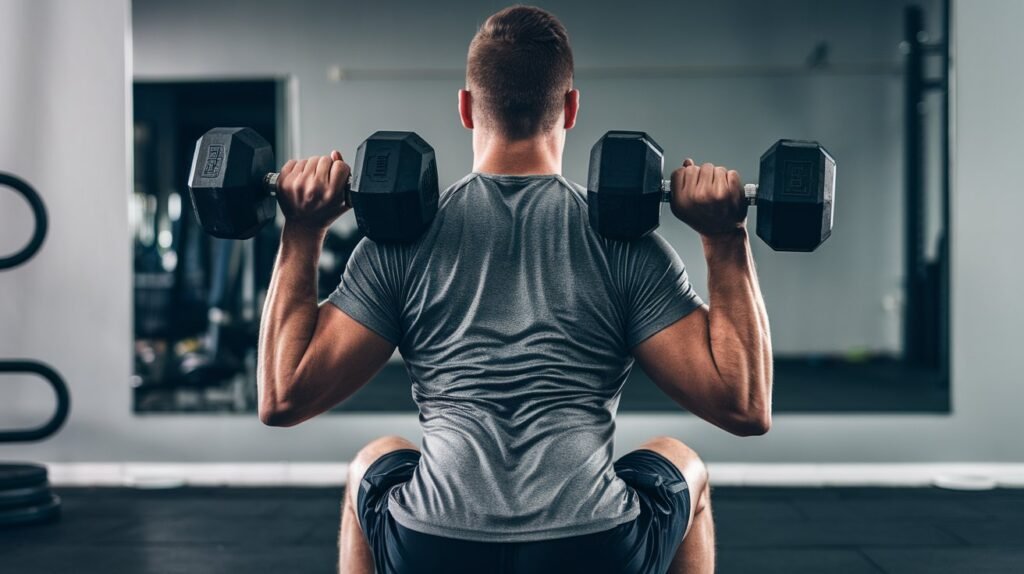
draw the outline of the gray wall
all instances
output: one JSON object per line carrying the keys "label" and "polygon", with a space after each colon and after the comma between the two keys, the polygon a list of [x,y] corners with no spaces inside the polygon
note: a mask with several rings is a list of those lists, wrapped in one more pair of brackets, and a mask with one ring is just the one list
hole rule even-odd
{"label": "gray wall", "polygon": [[[899,313],[894,303],[901,286],[901,78],[894,74],[864,73],[862,63],[890,69],[899,59],[903,3],[886,0],[778,0],[763,3],[746,0],[631,3],[557,0],[543,3],[563,19],[574,41],[582,100],[580,122],[567,143],[565,173],[584,183],[590,146],[607,129],[647,129],[666,148],[668,165],[677,165],[686,155],[735,167],[754,181],[759,154],[780,137],[820,139],[840,161],[837,218],[834,238],[813,256],[773,253],[758,241],[755,245],[777,353],[842,352],[859,349],[896,352],[899,348]],[[269,76],[293,78],[298,87],[298,154],[321,154],[337,147],[351,156],[360,140],[377,129],[414,129],[439,149],[442,183],[454,182],[471,168],[470,136],[458,123],[454,104],[469,41],[479,24],[505,2],[452,0],[421,2],[248,1],[243,6],[229,2],[143,0],[135,2],[133,15],[135,76],[146,79]],[[705,266],[696,234],[667,214],[663,232],[683,256],[699,289],[705,287]],[[779,73],[776,68],[801,66],[818,42],[827,41],[841,74],[797,77]],[[643,68],[690,66],[702,70],[697,77],[642,79]],[[329,69],[351,70],[349,79],[331,82]],[[422,77],[411,79],[400,70],[417,70]],[[390,69],[391,80],[372,79]],[[422,75],[422,69],[450,72]]]}
{"label": "gray wall", "polygon": [[[26,266],[0,274],[0,356],[27,356],[50,362],[70,380],[75,402],[68,426],[55,439],[36,445],[0,445],[0,459],[25,458],[53,461],[202,461],[337,460],[349,458],[363,442],[384,432],[419,436],[414,415],[351,415],[323,417],[290,430],[264,428],[251,416],[131,416],[127,383],[131,369],[129,228],[127,214],[130,51],[129,8],[126,1],[0,0],[0,75],[11,80],[0,93],[0,169],[18,173],[39,187],[52,213],[52,232],[41,255]],[[712,461],[1021,461],[1019,406],[1024,400],[1018,344],[1022,307],[1015,287],[1024,277],[1005,255],[1024,200],[1006,184],[1019,179],[1020,134],[1024,129],[1018,98],[1024,83],[1018,62],[995,55],[1020,53],[1024,44],[1015,27],[1024,17],[1024,4],[997,0],[958,0],[956,7],[956,120],[953,242],[954,412],[947,416],[778,416],[772,433],[760,439],[735,439],[694,418],[680,415],[626,415],[619,418],[619,448],[630,448],[650,434],[669,433],[686,439]],[[184,77],[206,73],[202,57],[240,75],[269,74],[309,68],[301,82],[301,150],[309,153],[337,145],[350,153],[361,136],[382,125],[379,115],[366,115],[368,101],[388,111],[395,126],[420,130],[443,150],[447,180],[468,168],[468,137],[451,127],[455,85],[448,81],[415,83],[415,97],[431,104],[409,109],[413,96],[394,89],[408,83],[357,83],[329,86],[324,70],[332,62],[363,67],[456,65],[472,29],[447,33],[450,10],[436,10],[405,19],[396,8],[387,34],[380,34],[370,14],[346,7],[320,13],[291,2],[261,22],[224,20],[229,36],[251,35],[287,54],[278,60],[226,67],[255,48],[250,44],[219,43],[203,54],[169,36],[135,56],[154,65],[159,54],[176,65],[163,73]],[[778,133],[797,136],[815,135],[841,145],[875,145],[892,151],[898,138],[897,88],[851,78],[806,80],[806,92],[781,83],[745,96],[746,107],[712,103],[692,113],[693,126],[661,114],[670,100],[689,101],[708,88],[675,81],[652,82],[630,92],[620,83],[582,85],[588,110],[569,147],[569,174],[579,178],[587,146],[602,130],[624,124],[653,130],[670,150],[699,149],[697,156],[731,161],[750,174],[752,157]],[[768,14],[720,12],[692,24],[680,7],[662,19],[565,9],[566,20],[575,33],[581,66],[673,63],[686,54],[692,61],[746,61],[757,57],[799,62],[805,51],[742,37],[707,47],[686,40],[687,29],[718,27],[726,39],[733,25],[766,20]],[[878,221],[854,219],[861,193],[875,193],[857,179],[885,164],[880,182],[895,194],[898,170],[856,149],[833,148],[838,157],[863,159],[844,163],[848,196],[840,206],[851,214],[841,233],[896,233],[896,213],[876,213]],[[817,257],[799,260],[758,254],[763,274],[790,264],[804,281],[827,282],[847,264],[862,271],[877,254],[863,246],[834,261],[851,241],[838,234]],[[856,14],[834,14],[842,8],[859,13],[861,3],[807,3],[806,14],[837,36],[835,59],[853,60],[864,52],[841,53],[840,47],[861,37],[840,23]],[[140,15],[198,26],[227,8],[217,3],[167,3],[177,8],[139,5]],[[347,38],[346,43],[315,54],[274,33],[278,23],[298,17],[309,26],[307,37]],[[0,249],[12,249],[27,233],[24,208],[0,193]],[[5,385],[0,415],[4,425],[42,412],[33,392],[8,393]],[[433,42],[409,54],[390,42],[373,47],[363,39],[417,35],[421,29],[435,31]],[[690,134],[711,134],[709,125],[738,112],[752,130],[696,142]],[[634,42],[649,43],[651,59],[611,47],[615,29],[633,29]],[[848,91],[875,103],[867,113],[852,105],[834,111],[828,98]],[[667,231],[694,268],[700,260],[685,231]],[[659,21],[678,22],[679,48],[664,34],[640,34]],[[807,101],[807,116],[778,116],[795,97]],[[812,330],[824,311],[812,299],[803,315]],[[777,329],[784,325],[779,293],[768,295]],[[896,24],[879,20],[868,33],[889,39]],[[890,133],[889,139],[868,142],[860,131]],[[630,101],[661,102],[659,107],[645,105],[623,112]],[[849,278],[864,285],[876,278],[862,273]],[[837,122],[840,113],[856,113],[856,122]],[[750,91],[744,80],[735,80],[737,91]],[[878,245],[896,246],[895,237]]]}

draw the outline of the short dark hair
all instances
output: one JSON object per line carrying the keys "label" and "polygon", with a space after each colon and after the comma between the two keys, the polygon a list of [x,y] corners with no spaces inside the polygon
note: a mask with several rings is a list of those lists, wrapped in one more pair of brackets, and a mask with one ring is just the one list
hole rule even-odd
{"label": "short dark hair", "polygon": [[563,108],[566,94],[572,87],[574,62],[566,29],[554,15],[540,8],[529,6],[511,6],[489,17],[474,37],[470,45],[467,62],[467,84],[479,108],[505,137],[515,140],[528,138],[552,129]]}

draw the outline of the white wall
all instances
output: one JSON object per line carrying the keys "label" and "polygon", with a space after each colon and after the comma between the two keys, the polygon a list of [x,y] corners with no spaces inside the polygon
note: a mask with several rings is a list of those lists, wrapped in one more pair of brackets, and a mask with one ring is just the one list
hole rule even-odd
{"label": "white wall", "polygon": [[[74,399],[72,416],[61,438],[45,445],[48,458],[72,459],[79,444],[98,456],[113,429],[130,428],[129,401],[125,378],[131,365],[130,338],[131,257],[125,194],[128,183],[126,136],[129,127],[124,44],[129,21],[128,0],[105,0],[101,2],[0,0],[0,76],[5,78],[0,95],[0,170],[17,174],[36,188],[48,207],[50,230],[40,254],[21,267],[0,272],[0,358],[32,358],[52,365],[69,381]],[[49,395],[42,383],[20,376],[3,376],[0,381],[0,427],[23,426],[46,417],[47,401],[29,400]],[[0,187],[0,249],[6,254],[23,245],[31,230],[30,212],[19,197]],[[7,459],[25,447],[0,446],[0,459]]]}
{"label": "white wall", "polygon": [[[386,432],[418,437],[415,415],[342,415],[322,418],[289,430],[263,428],[253,416],[131,416],[127,383],[131,366],[129,236],[127,214],[127,165],[126,33],[130,16],[126,0],[81,3],[73,0],[1,0],[0,5],[0,76],[11,79],[0,92],[0,169],[20,174],[38,187],[49,205],[53,227],[42,253],[26,266],[0,274],[0,356],[26,356],[50,362],[70,381],[74,399],[71,419],[61,435],[38,445],[0,445],[0,459],[22,458],[55,461],[196,461],[339,460],[349,458],[363,442]],[[619,449],[633,447],[649,434],[669,433],[686,439],[711,461],[1021,461],[1019,404],[1024,403],[1019,325],[1024,314],[1016,288],[1024,277],[1009,247],[1024,199],[1008,182],[1018,181],[1024,117],[1018,111],[1024,76],[1015,59],[997,56],[1024,51],[1015,23],[1024,20],[1024,4],[1003,0],[955,1],[956,120],[953,249],[953,411],[949,416],[778,416],[774,430],[762,439],[736,439],[692,417],[677,415],[626,415],[619,418]],[[425,51],[404,54],[388,42],[376,47],[357,41],[380,34],[357,9],[321,16],[292,3],[262,24],[239,23],[234,26],[280,46],[296,62],[313,56],[273,34],[277,20],[303,15],[311,34],[343,34],[355,41],[350,52],[334,52],[320,64],[364,54],[366,67],[402,61],[408,66],[436,65],[438,57],[459,58],[470,31],[456,41],[442,33]],[[360,107],[380,86],[338,86],[338,94],[302,101],[303,137],[304,152],[339,145],[350,151],[364,133],[381,126]],[[438,103],[414,113],[404,108],[402,94],[379,94],[381,109],[392,109],[394,123],[424,132],[452,159],[445,170],[466,170],[467,143],[446,131],[453,102],[451,86],[423,83],[416,95]],[[640,31],[643,17],[576,14],[591,35],[577,34],[577,49],[585,55],[614,24]],[[14,248],[28,232],[23,209],[0,192],[0,249]],[[3,387],[0,418],[4,425],[36,407]],[[399,17],[388,34],[407,35],[419,27],[442,30],[446,10],[423,17],[416,26]],[[568,163],[581,162],[587,146],[608,124],[578,132]],[[642,95],[621,93],[603,99],[592,86],[587,106],[596,109]],[[733,57],[736,44],[725,43],[722,48],[693,46],[693,57]],[[710,157],[732,156],[726,141],[706,141],[699,148]],[[671,62],[670,41],[664,35],[653,39],[655,61]],[[670,149],[682,149],[686,140],[663,127],[656,131]],[[811,98],[814,112],[802,129],[830,113],[822,98]],[[656,130],[656,117],[641,109],[628,118]],[[153,52],[180,51],[184,62],[194,61],[186,46],[169,43]],[[193,24],[216,12],[218,3],[190,12]],[[772,42],[743,47],[753,54],[775,55]],[[897,92],[864,90],[881,103],[899,97]],[[252,49],[226,43],[219,58]],[[703,126],[723,110],[698,113],[694,121]],[[606,64],[625,64],[609,49]],[[842,246],[838,230],[828,249]],[[322,120],[330,130],[312,130]],[[834,34],[851,34],[837,25]],[[257,71],[240,66],[238,74]]]}

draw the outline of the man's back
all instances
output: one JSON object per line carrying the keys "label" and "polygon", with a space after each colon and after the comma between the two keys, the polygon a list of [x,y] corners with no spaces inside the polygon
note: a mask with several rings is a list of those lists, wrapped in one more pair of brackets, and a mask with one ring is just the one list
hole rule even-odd
{"label": "man's back", "polygon": [[473,173],[444,192],[436,220],[420,240],[404,247],[363,241],[353,255],[343,279],[330,301],[356,320],[399,346],[408,367],[424,433],[422,458],[411,481],[392,491],[388,507],[402,525],[427,534],[483,541],[523,541],[548,539],[599,532],[635,518],[639,511],[635,494],[612,471],[614,417],[622,386],[632,366],[631,348],[701,305],[677,256],[657,234],[629,244],[603,239],[589,227],[584,190],[558,175],[514,176]]}
{"label": "man's back", "polygon": [[591,230],[583,190],[560,177],[566,134],[576,123],[581,99],[573,86],[574,60],[566,29],[552,14],[536,7],[512,6],[489,17],[473,37],[467,56],[466,85],[458,91],[459,122],[472,133],[474,173],[443,193],[435,220],[414,243],[402,246],[361,241],[328,304],[316,305],[316,263],[327,227],[351,206],[345,184],[351,171],[338,152],[286,163],[276,184],[286,222],[261,324],[259,383],[261,421],[284,427],[326,412],[368,382],[399,346],[408,366],[423,431],[422,450],[401,436],[384,436],[365,444],[350,461],[339,542],[340,573],[620,573],[711,572],[714,568],[714,533],[706,468],[697,453],[676,438],[657,436],[612,462],[614,417],[623,383],[635,359],[668,397],[698,416],[739,435],[763,434],[771,425],[771,343],[745,226],[746,204],[738,172],[686,159],[672,174],[670,200],[673,215],[700,233],[708,268],[708,290],[715,304],[707,309],[693,292],[677,254],[656,234],[626,243],[602,239]]}

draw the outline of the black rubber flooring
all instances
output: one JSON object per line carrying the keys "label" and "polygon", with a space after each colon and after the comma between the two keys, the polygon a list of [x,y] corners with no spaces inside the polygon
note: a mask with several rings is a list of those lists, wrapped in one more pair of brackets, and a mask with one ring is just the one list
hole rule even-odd
{"label": "black rubber flooring", "polygon": [[[61,489],[64,517],[55,524],[0,531],[0,572],[23,574],[70,573],[333,573],[335,568],[340,489],[252,488],[143,491],[124,489]],[[805,489],[715,488],[712,501],[717,524],[720,573],[804,573],[975,574],[1024,572],[1024,490],[999,490],[975,493],[922,489]]]}

